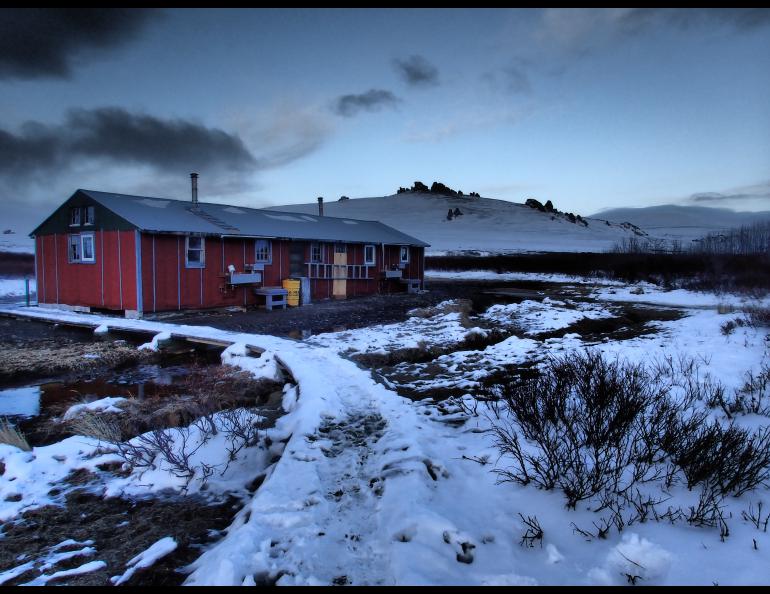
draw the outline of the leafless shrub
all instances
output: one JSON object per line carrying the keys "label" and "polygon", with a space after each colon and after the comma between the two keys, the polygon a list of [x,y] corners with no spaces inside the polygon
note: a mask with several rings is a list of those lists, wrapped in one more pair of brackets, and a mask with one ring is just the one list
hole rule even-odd
{"label": "leafless shrub", "polygon": [[542,373],[534,377],[517,380],[513,384],[497,388],[511,415],[493,423],[493,432],[500,452],[513,460],[513,467],[497,471],[501,481],[512,481],[524,484],[533,483],[543,489],[559,488],[565,492],[568,508],[574,508],[578,502],[607,490],[620,494],[635,484],[658,478],[653,466],[663,454],[654,437],[672,432],[667,426],[675,416],[672,406],[659,387],[650,382],[643,368],[606,360],[599,353],[587,352],[577,356],[549,361]]}
{"label": "leafless shrub", "polygon": [[770,521],[770,513],[766,513],[763,518],[763,502],[758,502],[756,510],[754,508],[753,503],[750,502],[748,510],[742,511],[742,517],[756,527],[757,530],[761,530],[763,532],[767,532],[768,524]]}
{"label": "leafless shrub", "polygon": [[[729,495],[739,496],[770,482],[770,426],[753,432],[733,425],[710,421],[705,404],[724,397],[723,388],[706,376],[698,380],[698,365],[691,360],[660,361],[652,374],[645,366],[607,360],[598,353],[589,351],[549,360],[537,376],[512,379],[481,395],[492,403],[491,396],[499,397],[497,412],[488,415],[497,448],[509,465],[496,470],[500,481],[564,491],[567,507],[574,509],[578,502],[589,500],[598,504],[593,511],[605,513],[593,532],[575,528],[587,537],[604,538],[611,526],[621,532],[626,526],[649,519],[675,521],[684,520],[693,525],[718,527],[723,539],[730,535],[722,510],[722,500]],[[701,486],[700,501],[686,511],[670,508],[662,514],[659,507],[668,499],[665,491],[677,482],[682,476],[689,490]]]}
{"label": "leafless shrub", "polygon": [[24,435],[17,427],[6,418],[0,418],[0,444],[10,445],[18,448],[24,451],[31,451],[31,448]]}
{"label": "leafless shrub", "polygon": [[742,412],[746,414],[757,414],[766,416],[770,416],[770,365],[766,363],[762,365],[761,369],[755,374],[751,371],[747,372],[745,382],[743,386],[735,392],[734,398],[730,404],[730,408],[736,412]]}
{"label": "leafless shrub", "polygon": [[[254,413],[248,409],[239,408],[201,416],[187,426],[154,429],[126,441],[121,438],[121,426],[115,415],[88,414],[79,416],[75,422],[80,423],[80,434],[94,437],[108,444],[127,464],[130,468],[140,470],[162,468],[189,484],[194,478],[204,484],[217,469],[223,474],[243,449],[257,445],[261,436]],[[214,464],[195,456],[211,439],[219,434],[223,435],[226,442],[227,459],[224,463]]]}
{"label": "leafless shrub", "polygon": [[720,330],[723,335],[728,336],[732,334],[736,328],[745,326],[749,325],[749,321],[743,317],[738,317],[733,319],[732,319],[725,322],[720,325]]}
{"label": "leafless shrub", "polygon": [[242,449],[255,446],[258,442],[261,434],[258,428],[258,420],[253,413],[246,409],[240,408],[222,412],[219,416],[219,420],[222,431],[225,435],[228,443],[227,447],[228,455],[228,464],[236,459],[237,455]]}
{"label": "leafless shrub", "polygon": [[719,527],[721,540],[724,541],[729,535],[729,529],[724,516],[724,508],[723,503],[725,495],[714,484],[704,484],[699,497],[698,503],[694,506],[690,506],[688,512],[684,514],[687,522],[692,525],[696,526]]}
{"label": "leafless shrub", "polygon": [[533,549],[535,541],[539,542],[541,549],[542,547],[544,533],[536,516],[528,516],[526,517],[519,513],[520,518],[526,527],[527,528],[522,537],[520,543],[521,546],[526,546]]}
{"label": "leafless shrub", "polygon": [[770,478],[770,427],[764,427],[753,433],[733,425],[724,428],[718,423],[702,424],[696,431],[681,434],[681,440],[673,447],[672,458],[682,470],[686,478],[688,489],[698,484],[708,484],[722,495],[731,494],[738,496],[768,482]]}
{"label": "leafless shrub", "polygon": [[770,327],[770,308],[754,307],[747,310],[748,319],[752,326],[756,328],[766,328]]}

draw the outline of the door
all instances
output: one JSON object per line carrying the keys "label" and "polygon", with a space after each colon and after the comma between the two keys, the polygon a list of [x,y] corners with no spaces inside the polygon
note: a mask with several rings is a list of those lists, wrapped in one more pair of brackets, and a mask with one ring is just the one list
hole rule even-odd
{"label": "door", "polygon": [[345,244],[337,243],[334,248],[333,277],[333,294],[334,298],[340,299],[346,297],[347,261],[347,250]]}
{"label": "door", "polygon": [[296,278],[306,276],[305,255],[305,242],[290,242],[289,254],[290,264],[289,276]]}

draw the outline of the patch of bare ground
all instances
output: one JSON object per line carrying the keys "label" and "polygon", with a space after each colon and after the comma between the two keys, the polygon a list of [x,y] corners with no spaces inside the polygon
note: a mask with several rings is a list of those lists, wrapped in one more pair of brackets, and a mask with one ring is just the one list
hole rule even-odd
{"label": "patch of bare ground", "polygon": [[125,585],[173,586],[181,584],[186,576],[180,570],[201,555],[201,548],[218,539],[224,529],[231,523],[241,504],[234,499],[214,504],[194,497],[136,500],[116,498],[104,499],[87,489],[77,489],[67,493],[64,506],[48,506],[24,513],[21,517],[2,526],[0,554],[0,572],[34,560],[34,567],[3,585],[23,584],[41,575],[41,567],[56,545],[71,539],[75,544],[57,548],[56,553],[79,550],[89,546],[96,551],[62,560],[46,570],[45,574],[74,568],[90,561],[104,561],[106,566],[98,571],[53,581],[51,585],[110,586],[109,577],[124,573],[128,561],[160,539],[171,535],[178,544],[177,549],[148,568],[138,571]]}
{"label": "patch of bare ground", "polygon": [[538,340],[544,340],[552,338],[560,338],[567,334],[578,333],[586,342],[599,341],[606,339],[615,340],[626,340],[646,335],[655,334],[659,330],[649,322],[674,321],[682,318],[685,314],[682,310],[652,308],[628,305],[623,307],[615,317],[594,319],[584,318],[564,328],[540,333],[532,337]]}
{"label": "patch of bare ground", "polygon": [[416,401],[429,399],[437,402],[441,402],[451,398],[463,396],[471,391],[475,392],[480,389],[496,385],[503,381],[509,381],[513,378],[528,378],[536,373],[534,360],[532,363],[523,365],[506,365],[494,370],[490,374],[479,380],[479,386],[470,388],[461,381],[454,385],[450,382],[432,386],[426,389],[419,387],[419,380],[430,378],[437,379],[446,374],[447,370],[443,367],[430,364],[417,370],[412,370],[412,373],[402,369],[397,371],[385,369],[377,371],[393,385],[400,396]]}
{"label": "patch of bare ground", "polygon": [[0,347],[4,355],[0,358],[0,384],[17,383],[24,380],[119,367],[152,361],[156,356],[154,352],[138,350],[135,345],[122,341],[95,340],[92,331],[63,329],[54,325],[0,317]]}

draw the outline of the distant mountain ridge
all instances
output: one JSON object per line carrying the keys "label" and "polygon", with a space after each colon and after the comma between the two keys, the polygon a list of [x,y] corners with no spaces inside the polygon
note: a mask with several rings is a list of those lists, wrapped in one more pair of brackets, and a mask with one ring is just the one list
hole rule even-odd
{"label": "distant mountain ridge", "polygon": [[639,226],[653,236],[666,239],[677,239],[688,241],[699,238],[707,234],[758,222],[770,220],[770,211],[752,212],[739,212],[728,209],[697,206],[661,205],[641,208],[618,208],[606,210],[596,213],[592,217],[618,221],[627,221]]}

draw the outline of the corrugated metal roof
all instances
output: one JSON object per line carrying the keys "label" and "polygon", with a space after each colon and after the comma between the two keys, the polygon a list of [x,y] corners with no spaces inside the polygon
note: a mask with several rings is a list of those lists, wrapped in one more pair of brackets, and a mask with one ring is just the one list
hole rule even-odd
{"label": "corrugated metal roof", "polygon": [[342,241],[354,243],[381,243],[395,245],[410,245],[427,247],[429,244],[401,232],[380,222],[302,214],[201,202],[195,207],[192,202],[161,198],[118,194],[82,189],[77,191],[88,196],[141,230],[150,232],[193,233],[234,236],[248,236],[326,241]]}

